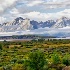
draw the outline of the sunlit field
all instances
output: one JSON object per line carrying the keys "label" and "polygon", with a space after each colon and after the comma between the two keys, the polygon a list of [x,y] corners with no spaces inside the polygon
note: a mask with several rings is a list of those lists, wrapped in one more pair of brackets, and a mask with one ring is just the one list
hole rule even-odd
{"label": "sunlit field", "polygon": [[49,40],[39,39],[38,40],[24,41],[15,41],[9,42],[3,41],[5,42],[0,42],[0,70],[61,70],[67,66],[69,67],[70,63],[70,40],[54,40],[56,39],[52,40],[47,39]]}

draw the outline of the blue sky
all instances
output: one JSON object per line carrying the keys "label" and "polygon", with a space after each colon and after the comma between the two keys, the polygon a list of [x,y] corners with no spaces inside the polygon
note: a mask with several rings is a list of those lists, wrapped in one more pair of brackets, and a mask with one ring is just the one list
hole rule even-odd
{"label": "blue sky", "polygon": [[70,17],[70,1],[68,0],[0,0],[0,23],[1,23],[13,20],[17,17],[29,18],[31,20],[41,21],[45,21],[49,19],[54,19],[54,20],[58,18],[61,18],[63,16]]}

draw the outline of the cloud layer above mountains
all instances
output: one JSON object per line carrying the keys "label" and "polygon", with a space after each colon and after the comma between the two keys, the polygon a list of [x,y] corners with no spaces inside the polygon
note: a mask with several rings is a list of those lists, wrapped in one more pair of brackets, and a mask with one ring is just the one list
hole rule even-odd
{"label": "cloud layer above mountains", "polygon": [[24,18],[30,18],[32,20],[42,21],[46,21],[48,19],[52,19],[59,18],[63,16],[65,16],[70,17],[70,1],[68,0],[0,0],[0,23],[6,22],[14,19],[15,18],[20,16]]}
{"label": "cloud layer above mountains", "polygon": [[43,35],[47,36],[51,36],[64,37],[70,37],[70,27],[58,28],[59,29],[55,28],[51,28],[45,27],[47,28],[40,28],[35,30],[31,30],[21,31],[9,32],[0,32],[0,36],[7,36],[16,35],[20,35],[33,34]]}

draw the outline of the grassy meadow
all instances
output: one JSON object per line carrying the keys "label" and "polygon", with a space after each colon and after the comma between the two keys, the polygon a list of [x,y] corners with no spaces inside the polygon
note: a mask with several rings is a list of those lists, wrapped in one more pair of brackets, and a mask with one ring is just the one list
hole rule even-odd
{"label": "grassy meadow", "polygon": [[70,40],[60,40],[62,39],[58,40],[54,39],[55,40],[51,40],[47,39],[49,40],[39,39],[38,40],[24,41],[14,41],[8,42],[6,41],[0,42],[0,70],[65,70],[62,68],[66,68],[65,67],[70,65]]}

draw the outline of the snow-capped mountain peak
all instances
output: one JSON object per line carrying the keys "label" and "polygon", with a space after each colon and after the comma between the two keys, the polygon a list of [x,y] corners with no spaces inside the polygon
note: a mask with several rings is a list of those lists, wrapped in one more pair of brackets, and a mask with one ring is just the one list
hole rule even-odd
{"label": "snow-capped mountain peak", "polygon": [[70,19],[66,17],[60,17],[62,18],[55,20],[57,21],[52,20],[48,20],[44,22],[40,21],[42,22],[33,21],[35,20],[30,21],[30,19],[27,19],[29,18],[23,19],[22,17],[18,17],[12,21],[8,22],[6,22],[0,25],[0,32],[5,31],[3,32],[7,32],[12,31],[10,32],[14,31],[17,31],[30,30],[41,28],[49,27],[49,28],[53,27],[51,28],[61,28],[69,26],[70,28]]}
{"label": "snow-capped mountain peak", "polygon": [[62,28],[68,26],[70,26],[70,19],[66,17],[62,17],[59,19],[57,19],[56,23],[51,27],[55,28]]}
{"label": "snow-capped mountain peak", "polygon": [[2,23],[4,24],[0,25],[0,32],[5,32],[14,31],[18,31],[29,30],[33,29],[33,27],[30,23],[30,20],[28,18],[24,19],[21,17],[19,17],[14,20],[10,22]]}

